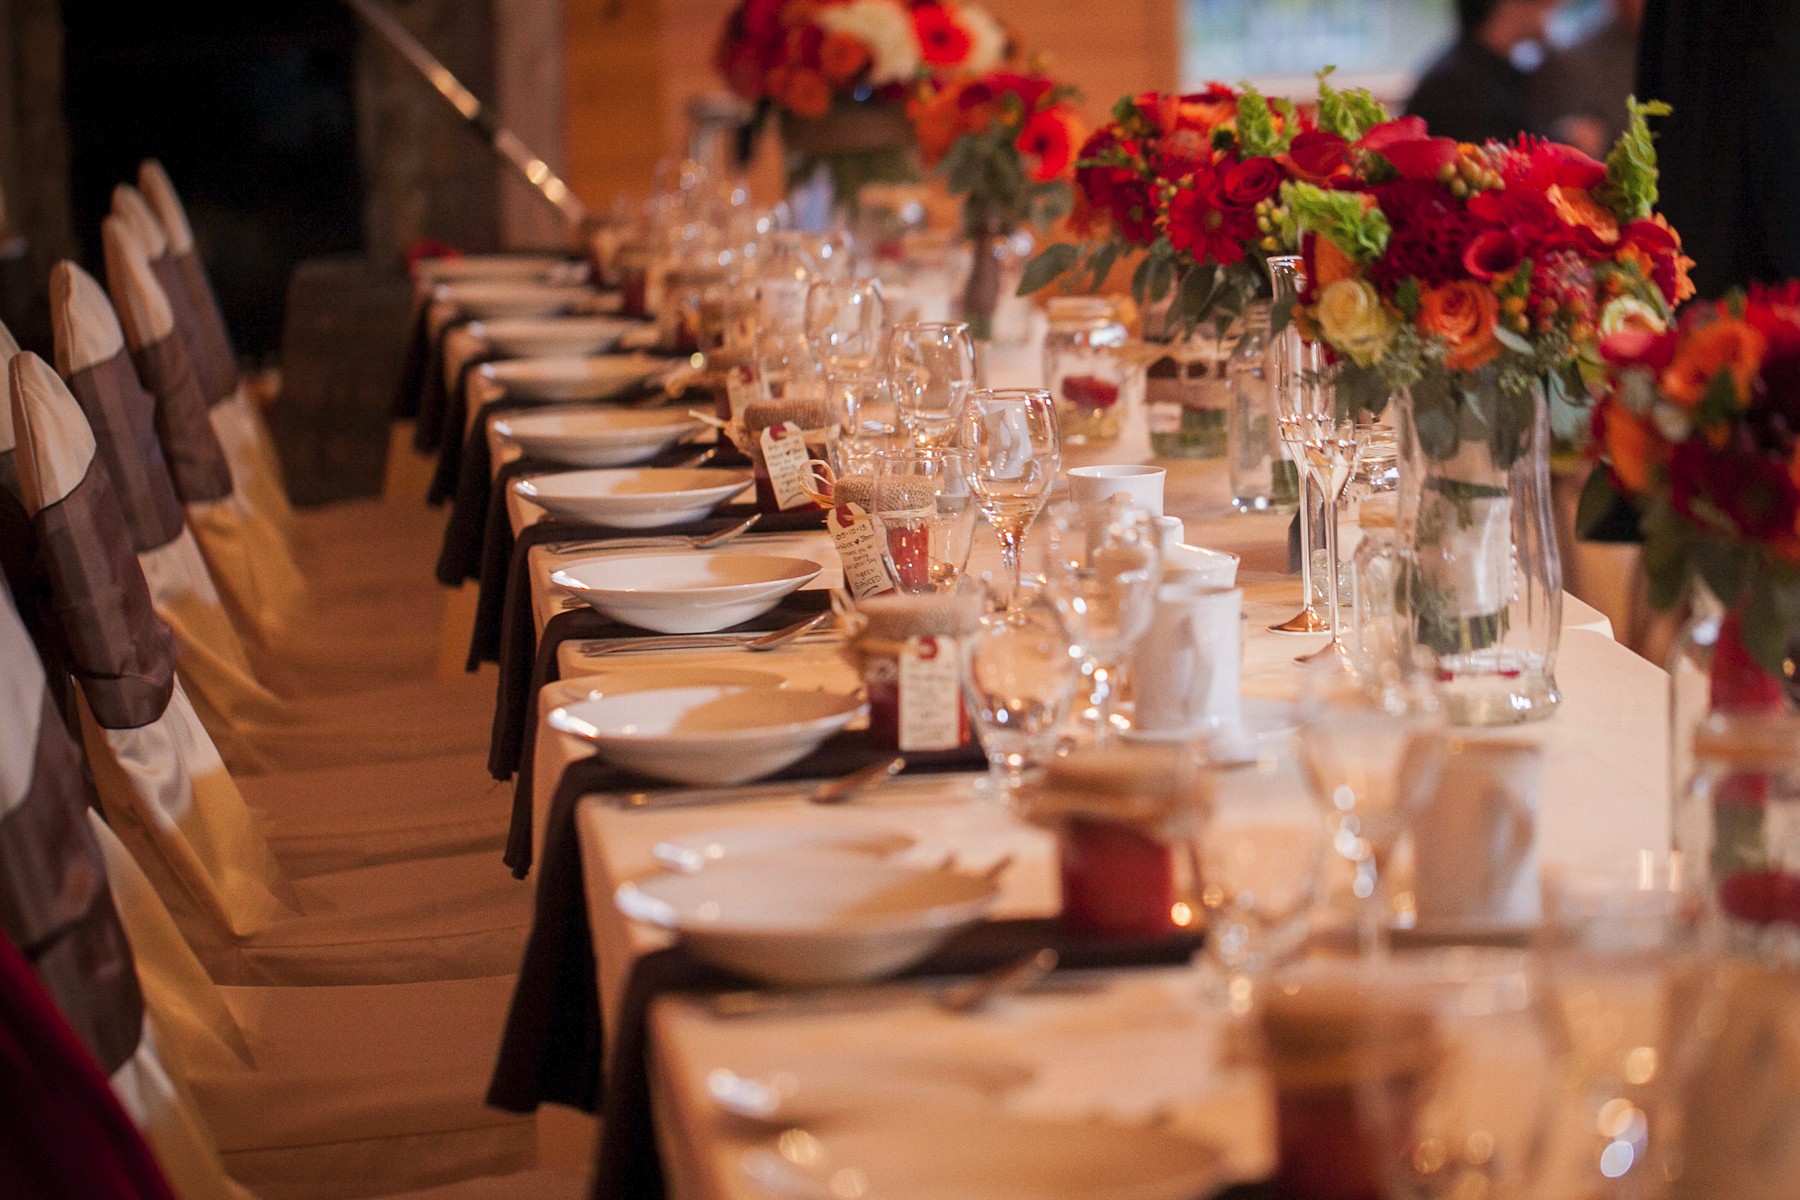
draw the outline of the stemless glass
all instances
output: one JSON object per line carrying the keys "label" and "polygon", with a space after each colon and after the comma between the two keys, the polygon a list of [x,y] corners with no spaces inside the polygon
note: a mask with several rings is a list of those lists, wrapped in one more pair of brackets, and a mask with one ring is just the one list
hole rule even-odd
{"label": "stemless glass", "polygon": [[915,439],[924,446],[952,441],[977,377],[975,347],[966,324],[941,322],[903,322],[893,327],[888,342],[888,360],[892,382],[896,388],[902,418]]}
{"label": "stemless glass", "polygon": [[1121,662],[1150,625],[1160,574],[1160,534],[1152,514],[1116,495],[1102,505],[1081,505],[1068,500],[1053,506],[1049,512],[1045,575],[1048,592],[1072,640],[1084,651],[1084,670],[1091,675],[1093,687],[1091,699],[1096,745],[1105,747],[1114,736],[1113,711]]}
{"label": "stemless glass", "polygon": [[946,591],[956,586],[966,566],[971,549],[976,509],[970,478],[970,456],[964,450],[914,447],[875,455],[871,514],[883,536],[883,552],[901,590],[914,593]]}
{"label": "stemless glass", "polygon": [[816,280],[809,288],[805,304],[805,332],[815,354],[828,374],[872,371],[883,348],[887,334],[885,306],[879,283],[872,279]]}
{"label": "stemless glass", "polygon": [[1060,728],[1067,717],[1079,680],[1079,651],[1071,645],[1053,608],[1035,592],[1022,598],[1015,586],[1006,609],[985,613],[975,632],[963,639],[965,704],[989,762],[990,772],[984,791],[990,799],[1010,802],[1027,774],[1053,757]]}
{"label": "stemless glass", "polygon": [[1331,659],[1308,665],[1299,710],[1301,756],[1316,800],[1332,826],[1332,846],[1355,870],[1353,893],[1357,901],[1359,946],[1365,955],[1380,957],[1387,953],[1387,899],[1383,892],[1385,863],[1415,814],[1432,799],[1444,757],[1442,709],[1429,673],[1409,661],[1396,661],[1381,670],[1371,669],[1367,680],[1345,672]]}
{"label": "stemless glass", "polygon": [[1014,608],[1020,589],[1020,553],[1023,537],[1060,473],[1060,436],[1052,394],[1042,389],[976,389],[969,398],[963,418],[962,439],[971,456],[973,489],[982,512],[994,529],[1009,582],[1007,608]]}

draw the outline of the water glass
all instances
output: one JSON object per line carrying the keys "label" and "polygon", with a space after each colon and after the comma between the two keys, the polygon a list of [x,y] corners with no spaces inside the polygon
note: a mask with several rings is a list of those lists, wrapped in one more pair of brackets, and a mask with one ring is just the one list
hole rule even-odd
{"label": "water glass", "polygon": [[1011,801],[1028,772],[1039,768],[1054,755],[1060,729],[1068,715],[1079,680],[1079,652],[1070,643],[1053,608],[1036,595],[1021,596],[1013,592],[1010,607],[985,613],[974,633],[963,640],[965,705],[989,761],[988,795],[997,800]]}
{"label": "water glass", "polygon": [[966,451],[913,447],[874,456],[874,484],[870,512],[883,536],[883,552],[901,590],[914,593],[946,591],[956,586],[970,555],[977,508],[970,483],[970,458]]}
{"label": "water glass", "polygon": [[1009,598],[1019,595],[1021,578],[1020,553],[1024,535],[1060,475],[1061,444],[1055,407],[1049,392],[1042,389],[976,389],[968,400],[962,428],[963,445],[970,451],[974,492],[982,512],[995,531],[1010,584]]}
{"label": "water glass", "polygon": [[815,354],[828,374],[871,371],[875,366],[887,338],[886,312],[879,283],[872,279],[820,280],[810,285],[805,304],[805,332]]}
{"label": "water glass", "polygon": [[887,343],[891,382],[897,391],[901,417],[920,445],[947,444],[955,439],[962,415],[977,378],[974,343],[966,323],[906,322],[894,326]]}

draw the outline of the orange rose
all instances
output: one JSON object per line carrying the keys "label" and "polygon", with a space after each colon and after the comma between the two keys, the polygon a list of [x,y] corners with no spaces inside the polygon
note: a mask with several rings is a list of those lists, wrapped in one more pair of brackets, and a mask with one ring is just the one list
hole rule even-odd
{"label": "orange rose", "polygon": [[833,32],[826,35],[819,50],[821,69],[826,79],[835,85],[842,85],[848,82],[870,63],[870,53],[860,40],[845,33]]}
{"label": "orange rose", "polygon": [[1733,373],[1740,404],[1748,399],[1750,383],[1759,370],[1766,350],[1766,338],[1758,331],[1738,318],[1722,317],[1694,331],[1683,340],[1672,363],[1663,372],[1659,381],[1663,392],[1679,406],[1690,409],[1699,403],[1722,368]]}
{"label": "orange rose", "polygon": [[1314,240],[1313,253],[1314,289],[1321,290],[1340,280],[1353,277],[1356,272],[1353,261],[1334,243],[1321,235]]}
{"label": "orange rose", "polygon": [[1619,240],[1620,230],[1616,218],[1584,190],[1552,184],[1545,190],[1545,197],[1561,217],[1571,225],[1589,229],[1602,244],[1610,246]]}
{"label": "orange rose", "polygon": [[1424,335],[1441,337],[1449,345],[1444,364],[1452,370],[1473,370],[1489,362],[1499,354],[1501,347],[1495,333],[1500,312],[1499,302],[1491,290],[1477,282],[1466,280],[1448,284],[1424,293],[1417,322]]}
{"label": "orange rose", "polygon": [[1602,414],[1603,444],[1615,476],[1633,493],[1645,493],[1650,485],[1649,471],[1653,460],[1661,457],[1658,452],[1662,447],[1647,424],[1615,404],[1605,408]]}
{"label": "orange rose", "polygon": [[831,104],[831,91],[824,78],[817,72],[802,68],[794,68],[788,76],[780,98],[785,106],[801,117],[813,118],[822,117],[829,111]]}

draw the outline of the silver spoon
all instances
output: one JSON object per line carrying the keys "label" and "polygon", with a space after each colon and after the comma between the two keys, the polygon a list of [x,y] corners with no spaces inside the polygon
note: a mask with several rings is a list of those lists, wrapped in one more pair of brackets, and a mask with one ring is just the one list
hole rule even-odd
{"label": "silver spoon", "polygon": [[807,634],[832,617],[831,612],[821,612],[787,627],[757,636],[719,634],[715,635],[681,635],[661,637],[604,639],[586,641],[580,645],[580,653],[587,656],[599,656],[614,653],[669,649],[734,647],[756,652],[774,650]]}
{"label": "silver spoon", "polygon": [[811,803],[822,805],[844,804],[854,796],[888,781],[904,770],[907,761],[901,756],[895,756],[890,759],[859,770],[841,778],[824,782],[810,792],[808,798]]}
{"label": "silver spoon", "polygon": [[762,513],[754,513],[734,525],[703,535],[656,535],[550,544],[545,548],[558,555],[615,549],[640,548],[649,546],[681,548],[706,549],[723,545],[746,533],[761,521]]}
{"label": "silver spoon", "polygon": [[1029,988],[1053,971],[1059,963],[1059,955],[1053,948],[1045,947],[992,971],[971,978],[939,992],[936,998],[939,1007],[951,1013],[964,1014],[975,1011],[1000,995]]}

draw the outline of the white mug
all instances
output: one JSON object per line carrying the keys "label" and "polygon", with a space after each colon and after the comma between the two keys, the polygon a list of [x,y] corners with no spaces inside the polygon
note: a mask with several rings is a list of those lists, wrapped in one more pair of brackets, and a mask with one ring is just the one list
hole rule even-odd
{"label": "white mug", "polygon": [[1237,723],[1240,716],[1241,630],[1242,591],[1180,582],[1160,586],[1150,626],[1139,642],[1130,661],[1128,678],[1134,702],[1133,731],[1145,734],[1195,733]]}
{"label": "white mug", "polygon": [[1166,470],[1158,466],[1119,464],[1075,467],[1067,471],[1070,500],[1079,506],[1086,507],[1102,504],[1117,495],[1125,495],[1130,502],[1157,517],[1162,516]]}
{"label": "white mug", "polygon": [[1543,752],[1540,746],[1518,741],[1459,739],[1451,740],[1433,798],[1412,823],[1414,862],[1413,890],[1419,930],[1524,929],[1538,924],[1541,913],[1541,882],[1536,830],[1543,780]]}

